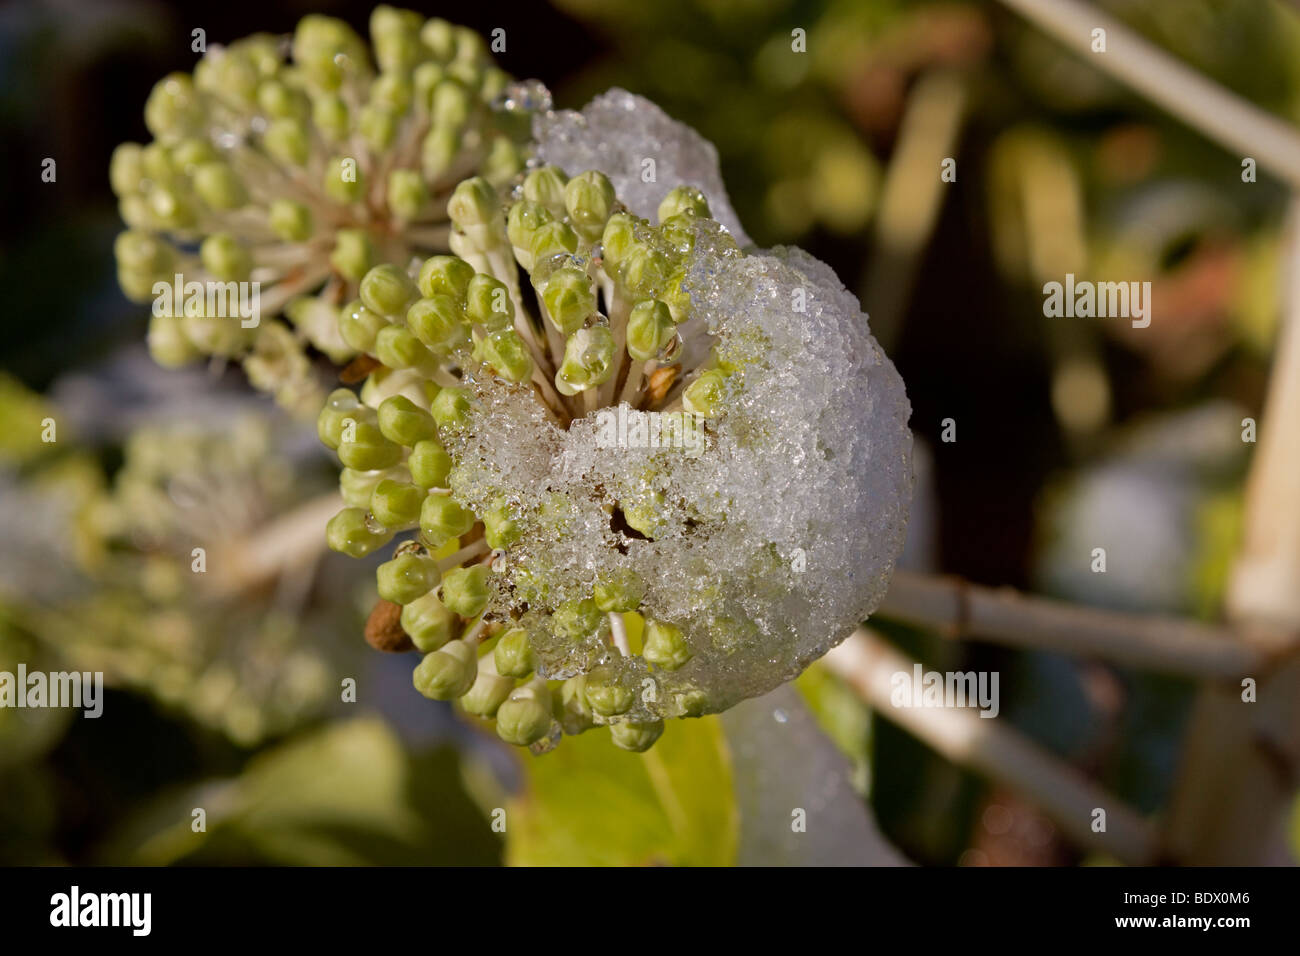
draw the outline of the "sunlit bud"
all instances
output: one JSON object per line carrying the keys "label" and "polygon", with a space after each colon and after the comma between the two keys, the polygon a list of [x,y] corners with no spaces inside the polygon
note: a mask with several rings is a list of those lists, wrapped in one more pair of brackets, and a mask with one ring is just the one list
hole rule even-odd
{"label": "sunlit bud", "polygon": [[419,272],[417,282],[421,295],[428,298],[440,295],[449,296],[458,303],[464,303],[469,285],[476,275],[473,266],[457,256],[441,255],[431,257],[425,261]]}
{"label": "sunlit bud", "polygon": [[473,514],[454,501],[450,495],[435,495],[426,495],[423,500],[419,515],[420,529],[426,540],[434,547],[439,547],[447,541],[465,534],[472,528],[475,519]]}
{"label": "sunlit bud", "polygon": [[164,227],[172,229],[185,229],[193,226],[197,217],[193,204],[176,190],[160,185],[150,190],[147,199],[149,211]]}
{"label": "sunlit bud", "polygon": [[408,526],[417,521],[426,492],[413,484],[384,478],[375,488],[370,503],[370,511],[378,522],[386,527],[397,528]]}
{"label": "sunlit bud", "polygon": [[630,214],[621,212],[612,214],[605,225],[601,240],[603,260],[607,271],[612,273],[637,241],[635,235],[635,219]]}
{"label": "sunlit bud", "polygon": [[418,339],[439,355],[449,355],[469,342],[469,324],[461,307],[448,295],[436,294],[431,297],[418,299],[407,311],[407,324]]}
{"label": "sunlit bud", "polygon": [[378,422],[381,430],[386,437],[402,445],[413,447],[420,441],[436,437],[436,427],[431,416],[408,398],[402,395],[395,395],[383,400],[378,409]]}
{"label": "sunlit bud", "polygon": [[446,487],[446,481],[452,465],[452,460],[440,443],[432,438],[419,442],[415,445],[407,462],[413,481],[422,488]]}
{"label": "sunlit bud", "polygon": [[448,213],[453,223],[465,229],[475,226],[483,226],[495,224],[500,216],[500,204],[496,191],[487,180],[481,177],[475,177],[462,181],[455,189],[448,203]]}
{"label": "sunlit bud", "polygon": [[687,662],[692,655],[681,630],[671,623],[656,621],[647,621],[644,640],[643,656],[646,661],[666,670],[675,670]]}
{"label": "sunlit bud", "polygon": [[505,702],[501,704],[497,712],[497,731],[502,740],[518,746],[528,746],[539,740],[547,734],[552,725],[550,693],[544,683],[534,682],[514,691]]}
{"label": "sunlit bud", "polygon": [[386,531],[375,531],[368,522],[366,509],[357,507],[341,509],[327,524],[326,532],[327,544],[331,549],[355,558],[363,557],[371,553],[391,539],[393,533]]}
{"label": "sunlit bud", "polygon": [[376,578],[378,592],[382,598],[405,605],[430,592],[437,584],[440,577],[436,561],[425,552],[405,552],[378,566]]}
{"label": "sunlit bud", "polygon": [[341,336],[348,345],[359,352],[368,353],[373,351],[378,332],[389,324],[382,316],[369,309],[358,299],[344,306],[340,311],[339,328]]}
{"label": "sunlit bud", "polygon": [[547,278],[541,292],[541,297],[552,325],[567,337],[577,331],[596,310],[597,302],[595,292],[590,279],[585,272],[576,268],[566,267],[557,270]]}
{"label": "sunlit bud", "polygon": [[494,649],[494,666],[501,675],[517,678],[525,678],[535,670],[536,663],[527,631],[521,627],[511,627],[500,636]]}
{"label": "sunlit bud", "polygon": [[594,170],[582,173],[569,181],[565,188],[564,196],[565,206],[575,231],[587,242],[594,242],[602,237],[606,223],[613,210],[616,199],[612,184],[603,173]]}
{"label": "sunlit bud", "polygon": [[578,236],[572,227],[566,223],[556,220],[543,225],[533,234],[529,252],[534,264],[543,262],[555,256],[568,255],[575,253],[578,247]]}
{"label": "sunlit bud", "polygon": [[707,200],[698,188],[687,185],[680,185],[669,191],[661,201],[658,210],[658,221],[662,223],[673,216],[684,214],[694,217],[707,218],[711,215]]}
{"label": "sunlit bud", "polygon": [[634,752],[645,752],[657,741],[664,731],[664,720],[657,720],[650,722],[623,722],[610,725],[610,732],[614,744],[622,750]]}
{"label": "sunlit bud", "polygon": [[[526,200],[512,204],[507,217],[507,237],[518,254],[521,250],[526,253],[531,249],[533,239],[540,228],[554,219],[553,215],[542,205]],[[525,261],[520,259],[527,269],[531,269],[532,260]]]}
{"label": "sunlit bud", "polygon": [[455,640],[447,643],[441,649],[426,655],[414,671],[413,682],[417,690],[426,697],[437,700],[449,700],[462,696],[470,690],[477,676],[477,653],[475,647],[463,640]]}
{"label": "sunlit bud", "polygon": [[676,328],[668,308],[661,300],[647,299],[636,303],[630,312],[627,329],[627,346],[629,354],[635,359],[643,361],[657,357],[676,335]]}
{"label": "sunlit bud", "polygon": [[362,302],[370,309],[391,319],[402,317],[410,305],[418,296],[416,286],[402,269],[390,264],[383,264],[370,269],[361,280],[359,290]]}
{"label": "sunlit bud", "polygon": [[489,594],[487,586],[489,570],[486,565],[479,564],[466,568],[458,568],[450,571],[443,577],[441,597],[444,604],[453,611],[463,617],[470,618],[478,616],[486,607],[489,600]]}
{"label": "sunlit bud", "polygon": [[440,649],[456,636],[460,626],[459,618],[443,605],[435,592],[430,592],[405,605],[400,614],[400,624],[417,648],[425,654]]}
{"label": "sunlit bud", "polygon": [[565,187],[569,179],[558,166],[549,165],[531,171],[525,178],[523,184],[523,198],[543,207],[554,217],[564,216],[565,212]]}

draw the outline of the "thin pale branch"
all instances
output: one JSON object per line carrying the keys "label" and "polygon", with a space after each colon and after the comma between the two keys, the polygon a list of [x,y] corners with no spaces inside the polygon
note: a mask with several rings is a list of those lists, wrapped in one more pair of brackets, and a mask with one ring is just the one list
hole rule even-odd
{"label": "thin pale branch", "polygon": [[[1088,779],[1076,769],[1022,736],[1002,720],[982,718],[972,709],[892,706],[893,675],[901,673],[911,676],[914,663],[866,628],[861,628],[823,659],[877,714],[893,722],[954,763],[1008,785],[1037,805],[1080,848],[1107,853],[1124,862],[1137,865],[1151,864],[1157,860],[1158,846],[1154,829],[1142,816]],[[1099,833],[1093,830],[1097,809],[1105,811],[1105,830]]]}

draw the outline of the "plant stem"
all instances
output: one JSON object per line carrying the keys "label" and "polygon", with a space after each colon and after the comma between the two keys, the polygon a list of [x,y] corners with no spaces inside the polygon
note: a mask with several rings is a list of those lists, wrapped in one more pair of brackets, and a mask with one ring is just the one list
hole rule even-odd
{"label": "plant stem", "polygon": [[[970,709],[925,707],[895,707],[891,702],[894,673],[911,675],[914,663],[866,628],[860,628],[822,660],[882,717],[890,720],[954,763],[1016,788],[1059,825],[1072,842],[1084,849],[1105,852],[1129,864],[1151,864],[1158,858],[1155,831],[1143,817],[1085,777],[1078,770],[1027,739],[998,719],[984,719]],[[1092,828],[1095,809],[1105,810],[1105,831],[1095,833]]]}
{"label": "plant stem", "polygon": [[[1006,5],[1087,58],[1088,62],[1118,79],[1237,156],[1253,158],[1291,184],[1300,186],[1300,130],[1250,103],[1208,79],[1148,41],[1108,13],[1077,0],[1001,0]],[[1097,28],[1106,30],[1106,53],[1092,52],[1092,31]]]}

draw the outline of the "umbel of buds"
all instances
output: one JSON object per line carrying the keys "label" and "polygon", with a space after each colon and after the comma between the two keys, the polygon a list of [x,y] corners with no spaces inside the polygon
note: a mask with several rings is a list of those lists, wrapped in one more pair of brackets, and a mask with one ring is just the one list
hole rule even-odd
{"label": "umbel of buds", "polygon": [[[209,356],[242,362],[251,381],[287,407],[314,415],[324,395],[310,359],[316,352],[343,366],[358,353],[336,322],[340,305],[357,297],[359,280],[377,263],[408,263],[448,248],[447,200],[454,185],[475,172],[494,184],[508,181],[519,169],[538,86],[516,85],[493,63],[482,37],[472,30],[383,5],[371,15],[369,46],[344,22],[315,14],[301,20],[291,38],[259,34],[207,51],[191,74],[173,73],[156,84],[143,110],[153,142],[121,144],[113,154],[109,177],[128,228],[115,242],[119,282],[132,301],[155,303],[148,341],[156,361],[171,367]],[[255,321],[221,308],[238,283],[256,284]],[[204,290],[159,305],[158,283]]]}
{"label": "umbel of buds", "polygon": [[[608,725],[616,746],[637,752],[653,746],[668,719],[714,713],[794,677],[875,606],[901,545],[910,481],[906,400],[896,374],[871,341],[855,302],[818,263],[744,254],[712,217],[704,194],[686,184],[664,194],[654,224],[627,211],[604,173],[536,165],[503,190],[481,175],[460,182],[448,200],[453,255],[435,255],[409,271],[388,263],[369,269],[338,321],[346,342],[376,365],[359,392],[338,388],[319,415],[318,434],[339,456],[344,507],[328,524],[330,547],[361,558],[404,536],[376,576],[380,597],[401,606],[400,625],[423,658],[413,673],[417,690],[494,722],[501,739],[542,752],[566,735]],[[821,563],[819,581],[786,559],[797,548]],[[784,285],[797,286],[813,306],[799,311]],[[855,548],[847,522],[858,521],[870,540]]]}

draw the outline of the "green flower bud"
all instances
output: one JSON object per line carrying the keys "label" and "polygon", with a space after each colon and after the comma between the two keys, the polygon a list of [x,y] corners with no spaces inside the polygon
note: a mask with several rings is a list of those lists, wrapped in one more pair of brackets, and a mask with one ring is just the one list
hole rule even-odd
{"label": "green flower bud", "polygon": [[513,679],[489,672],[486,668],[480,670],[473,686],[460,700],[462,708],[468,713],[487,718],[493,718],[516,687]]}
{"label": "green flower bud", "polygon": [[340,310],[339,327],[340,335],[349,346],[359,352],[368,353],[373,351],[378,333],[390,324],[382,316],[370,310],[358,299],[346,305]]}
{"label": "green flower bud", "polygon": [[417,300],[407,312],[407,324],[416,337],[438,355],[447,356],[468,344],[470,340],[468,322],[461,307],[449,295],[437,294],[431,297]]}
{"label": "green flower bud", "polygon": [[420,32],[420,37],[425,46],[429,48],[437,59],[444,62],[451,60],[456,52],[456,36],[454,26],[446,20],[439,18],[431,18],[425,22]]}
{"label": "green flower bud", "polygon": [[618,277],[627,290],[635,297],[640,298],[654,297],[664,288],[672,271],[672,265],[663,253],[647,244],[637,242],[625,252],[617,270]]}
{"label": "green flower bud", "polygon": [[598,665],[586,674],[585,692],[587,700],[595,713],[608,717],[620,715],[631,708],[635,696],[633,690],[620,683],[616,671],[609,665]]}
{"label": "green flower bud", "polygon": [[596,310],[597,300],[591,281],[585,272],[576,268],[566,267],[557,270],[547,279],[541,291],[541,299],[546,308],[548,317],[554,327],[567,337],[577,331]]}
{"label": "green flower bud", "polygon": [[565,641],[576,643],[604,629],[608,621],[591,598],[566,601],[557,607],[551,617],[550,626],[555,635]]}
{"label": "green flower bud", "polygon": [[120,197],[133,194],[140,188],[141,181],[145,178],[142,156],[142,148],[139,144],[127,142],[116,147],[111,157],[109,169],[109,181],[114,194]]}
{"label": "green flower bud", "polygon": [[202,164],[219,160],[219,157],[213,145],[207,139],[190,138],[179,142],[170,149],[170,164],[173,169],[191,176]]}
{"label": "green flower bud", "polygon": [[413,682],[417,690],[426,697],[437,700],[450,700],[462,696],[470,690],[477,676],[477,649],[460,639],[448,643],[440,649],[426,655],[414,671]]}
{"label": "green flower bud", "polygon": [[445,79],[432,90],[430,105],[431,122],[436,126],[457,129],[464,127],[473,111],[474,101],[468,89],[461,82],[451,79]]}
{"label": "green flower bud", "polygon": [[554,709],[564,734],[575,735],[584,732],[595,725],[591,708],[586,696],[586,676],[580,675],[563,681],[559,691],[559,699]]}
{"label": "green flower bud", "polygon": [[373,311],[392,319],[403,317],[412,302],[418,297],[416,286],[402,269],[390,264],[383,264],[370,269],[361,280],[359,291],[362,302]]}
{"label": "green flower bud", "polygon": [[710,417],[716,416],[721,409],[725,393],[725,376],[716,368],[704,372],[682,392],[683,407],[688,411]]}
{"label": "green flower bud", "polygon": [[114,241],[114,253],[119,267],[141,274],[149,279],[151,285],[155,277],[164,277],[171,279],[166,274],[171,271],[175,261],[175,255],[171,246],[164,240],[149,233],[135,230],[128,230],[119,234]]}
{"label": "green flower bud", "polygon": [[517,176],[524,166],[524,158],[520,147],[504,136],[498,136],[493,139],[487,155],[480,164],[481,174],[496,186],[500,187]]}
{"label": "green flower bud", "polygon": [[479,564],[466,568],[458,568],[448,572],[443,578],[442,585],[441,599],[448,608],[465,618],[475,618],[486,608],[490,597],[487,586],[489,570],[486,565]]}
{"label": "green flower bud", "polygon": [[347,138],[351,130],[351,116],[346,102],[337,94],[328,93],[315,96],[312,106],[312,122],[322,133],[329,143],[341,143]]}
{"label": "green flower bud", "polygon": [[439,442],[432,439],[417,442],[407,461],[414,482],[424,488],[446,487],[447,478],[452,466],[452,460]]}
{"label": "green flower bud", "polygon": [[664,731],[664,720],[657,720],[650,722],[641,723],[635,722],[623,722],[610,725],[611,735],[614,745],[626,751],[641,753],[646,751],[657,741]]}
{"label": "green flower bud", "polygon": [[678,255],[684,257],[690,254],[694,246],[695,237],[694,232],[696,218],[688,214],[680,214],[665,219],[658,228],[661,236]]}
{"label": "green flower bud", "polygon": [[430,592],[403,607],[400,616],[400,624],[420,652],[429,653],[440,649],[455,637],[460,627],[459,618],[444,606],[434,591]]}
{"label": "green flower bud", "polygon": [[421,295],[428,298],[440,295],[448,296],[459,304],[464,303],[469,285],[476,275],[474,267],[464,260],[456,256],[446,255],[432,256],[425,261],[419,272],[417,283]]}
{"label": "green flower bud", "polygon": [[359,201],[364,194],[364,178],[358,163],[354,158],[345,156],[334,156],[328,163],[324,172],[323,187],[325,194],[338,203],[346,205]]}
{"label": "green flower bud", "polygon": [[700,218],[709,218],[711,215],[707,200],[698,188],[687,185],[680,185],[669,191],[658,206],[658,221],[662,223],[671,217],[682,214]]}
{"label": "green flower bud", "polygon": [[512,627],[505,631],[499,638],[494,649],[494,665],[499,674],[515,678],[524,678],[531,674],[536,668],[535,656],[526,630],[521,627]]}
{"label": "green flower bud", "polygon": [[487,180],[481,177],[474,177],[463,181],[457,186],[448,202],[448,214],[454,224],[464,229],[476,226],[490,226],[496,223],[500,214],[500,204],[496,191]]}
{"label": "green flower bud", "polygon": [[356,410],[360,406],[356,396],[350,389],[340,388],[330,393],[317,418],[317,432],[322,443],[336,451],[342,439],[343,421],[349,417],[356,418]]}
{"label": "green flower bud", "polygon": [[383,434],[391,440],[409,447],[415,446],[418,442],[436,437],[436,426],[431,416],[403,395],[394,395],[384,400],[380,405],[378,411],[378,423]]}
{"label": "green flower bud", "polygon": [[656,621],[648,621],[646,625],[643,651],[642,655],[647,662],[666,670],[675,670],[685,664],[693,656],[681,630],[671,623]]}
{"label": "green flower bud", "polygon": [[422,58],[423,52],[421,48],[420,33],[423,22],[421,15],[413,11],[397,9],[387,5],[380,5],[373,10],[369,22],[369,28],[377,63],[382,71],[408,71]]}
{"label": "green flower bud", "polygon": [[433,89],[445,78],[446,72],[443,65],[432,61],[427,61],[416,67],[412,74],[413,97],[417,107],[427,113],[430,109]]}
{"label": "green flower bud", "polygon": [[569,179],[558,166],[549,165],[531,171],[525,178],[523,184],[523,193],[524,199],[543,207],[555,217],[563,216],[565,212],[565,187]]}
{"label": "green flower bud", "polygon": [[484,71],[477,63],[461,60],[456,60],[446,67],[446,74],[448,78],[456,80],[465,88],[472,91],[479,88],[483,80]]}
{"label": "green flower bud", "polygon": [[363,139],[372,152],[381,153],[389,149],[395,141],[401,115],[389,108],[369,103],[361,109],[358,118],[358,130]]}
{"label": "green flower bud", "polygon": [[504,502],[487,509],[482,518],[485,528],[485,539],[490,548],[497,549],[506,549],[518,541],[521,532],[508,506]]}
{"label": "green flower bud", "polygon": [[578,175],[566,185],[564,195],[565,207],[576,232],[587,242],[594,242],[602,237],[607,220],[613,211],[616,200],[614,189],[608,178],[601,172],[593,170]]}
{"label": "green flower bud", "polygon": [[627,329],[627,350],[633,358],[643,361],[657,357],[676,336],[676,328],[668,308],[661,300],[647,299],[636,303],[630,312]]}
{"label": "green flower bud", "polygon": [[612,332],[602,325],[578,330],[566,340],[564,359],[556,377],[556,386],[567,394],[572,394],[603,383],[608,380],[613,371],[614,347]]}
{"label": "green flower bud", "polygon": [[326,530],[327,544],[331,549],[355,558],[365,557],[392,539],[392,533],[386,530],[374,531],[368,523],[366,509],[358,507],[350,507],[342,510],[329,520]]}
{"label": "green flower bud", "polygon": [[509,381],[519,383],[528,380],[532,373],[534,366],[530,352],[520,336],[512,328],[490,333],[482,342],[482,359],[495,370],[497,374]]}
{"label": "green flower bud", "polygon": [[145,177],[151,180],[156,184],[169,185],[176,185],[177,179],[170,154],[164,145],[160,142],[154,142],[142,148],[140,156],[141,164]]}
{"label": "green flower bud", "polygon": [[628,213],[620,212],[612,214],[606,223],[601,239],[602,257],[607,271],[612,273],[637,241],[635,234],[636,219]]}
{"label": "green flower bud", "polygon": [[533,234],[532,241],[528,249],[534,264],[544,262],[554,257],[574,254],[577,250],[579,239],[573,228],[566,223],[556,220],[543,225]]}
{"label": "green flower bud", "polygon": [[593,598],[596,606],[600,611],[623,613],[637,610],[645,596],[646,585],[643,579],[635,572],[629,569],[620,569],[598,577],[593,590]]}
{"label": "green flower bud", "polygon": [[414,523],[420,515],[422,504],[426,497],[425,490],[413,484],[384,478],[375,488],[370,501],[370,511],[379,523],[390,528],[402,528]]}
{"label": "green flower bud", "polygon": [[437,562],[426,553],[409,552],[399,555],[379,566],[376,577],[378,593],[385,599],[400,604],[407,604],[428,593],[437,585],[440,578]]}
{"label": "green flower bud", "polygon": [[237,282],[247,280],[252,269],[252,258],[248,251],[239,241],[229,234],[219,233],[208,236],[200,246],[200,257],[205,269],[218,279],[225,282]]}
{"label": "green flower bud", "polygon": [[208,161],[196,167],[193,176],[194,188],[199,197],[208,207],[218,210],[228,210],[235,209],[247,204],[249,197],[242,181],[228,164],[220,161]]}
{"label": "green flower bud", "polygon": [[397,470],[360,471],[344,467],[340,472],[339,487],[346,506],[360,508],[364,511],[369,509],[374,490],[382,480],[401,473]]}
{"label": "green flower bud", "polygon": [[667,306],[674,323],[679,325],[688,320],[692,312],[692,306],[689,294],[684,286],[686,276],[684,270],[673,273],[667,281],[664,289],[659,297]]}
{"label": "green flower bud", "polygon": [[513,327],[513,323],[515,311],[513,301],[505,284],[491,275],[479,273],[472,277],[466,289],[466,314],[471,321],[479,324],[489,331],[499,331]]}
{"label": "green flower bud", "polygon": [[389,110],[399,115],[406,113],[412,103],[413,87],[411,80],[404,73],[386,72],[372,83],[369,94],[369,104]]}
{"label": "green flower bud", "polygon": [[275,119],[287,118],[302,121],[306,119],[309,111],[309,103],[301,92],[276,79],[268,79],[261,82],[257,92],[258,107],[268,118]]}
{"label": "green flower bud", "polygon": [[[511,206],[507,216],[506,230],[508,239],[516,251],[531,249],[533,239],[539,229],[554,220],[554,216],[543,206],[535,202],[524,200],[515,203]],[[531,260],[525,267],[531,269]]]}
{"label": "green flower bud", "polygon": [[367,421],[356,421],[351,424],[345,419],[341,433],[341,440],[337,451],[340,460],[346,467],[361,471],[369,471],[390,467],[401,459],[401,447],[383,436],[377,424]]}
{"label": "green flower bud", "polygon": [[289,116],[271,121],[263,135],[263,145],[269,155],[281,163],[296,167],[303,167],[309,158],[310,150],[310,137],[304,121]]}
{"label": "green flower bud", "polygon": [[334,269],[349,280],[359,282],[374,264],[375,252],[368,233],[362,229],[339,229],[335,234],[335,245],[330,257],[330,262]]}
{"label": "green flower bud", "polygon": [[295,200],[282,198],[272,201],[269,208],[269,227],[281,239],[293,242],[300,242],[309,238],[312,232],[313,225],[310,211],[305,204]]}
{"label": "green flower bud", "polygon": [[176,190],[160,185],[151,189],[147,197],[148,208],[151,215],[164,227],[177,230],[186,229],[194,225],[197,217],[193,204]]}
{"label": "green flower bud", "polygon": [[473,526],[475,519],[474,514],[462,507],[448,495],[429,495],[423,500],[419,515],[420,529],[426,540],[434,547],[439,547],[451,539],[466,534]]}
{"label": "green flower bud", "polygon": [[462,388],[443,388],[433,400],[430,409],[430,413],[440,428],[458,429],[468,423],[471,406],[468,396]]}
{"label": "green flower bud", "polygon": [[661,492],[654,492],[623,504],[624,519],[629,526],[643,535],[653,540],[662,532],[666,519],[662,509],[663,497]]}
{"label": "green flower bud", "polygon": [[173,141],[188,135],[194,135],[201,130],[205,120],[204,111],[190,77],[183,73],[176,72],[165,77],[154,86],[146,102],[144,113],[146,125],[155,138],[161,141]]}
{"label": "green flower bud", "polygon": [[292,50],[294,63],[312,83],[324,90],[337,90],[346,76],[365,72],[368,68],[368,58],[365,44],[343,21],[321,15],[309,15],[300,20],[294,35]]}
{"label": "green flower bud", "polygon": [[420,157],[422,174],[427,180],[436,181],[442,179],[459,157],[464,138],[459,128],[450,126],[433,126],[426,134],[422,141]]}
{"label": "green flower bud", "polygon": [[388,325],[381,329],[375,337],[374,353],[381,363],[391,369],[418,369],[430,366],[433,361],[429,351],[409,329],[400,325]]}
{"label": "green flower bud", "polygon": [[429,203],[429,192],[420,174],[414,170],[406,169],[396,169],[389,173],[387,188],[387,202],[390,209],[399,220],[408,221],[416,219]]}
{"label": "green flower bud", "polygon": [[550,694],[544,684],[535,685],[530,684],[513,692],[497,711],[497,731],[502,740],[518,746],[528,746],[542,739],[550,730],[553,722],[550,705]]}
{"label": "green flower bud", "polygon": [[147,344],[151,357],[161,366],[168,368],[177,368],[199,359],[204,355],[190,340],[183,330],[180,318],[169,315],[154,315],[150,317],[147,335]]}

